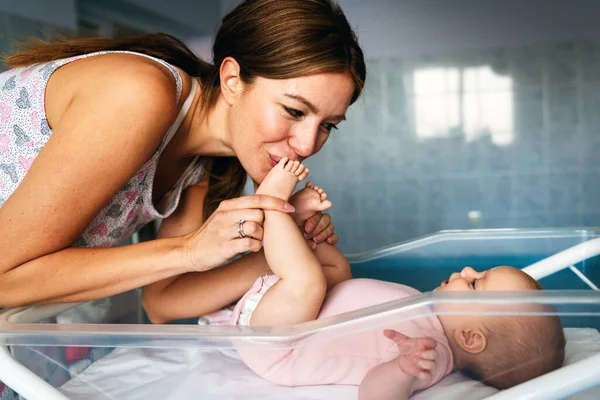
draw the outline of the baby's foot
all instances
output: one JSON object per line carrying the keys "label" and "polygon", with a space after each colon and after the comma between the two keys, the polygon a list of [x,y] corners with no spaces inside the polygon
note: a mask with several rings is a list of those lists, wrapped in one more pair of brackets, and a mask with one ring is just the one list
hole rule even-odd
{"label": "baby's foot", "polygon": [[293,219],[298,226],[303,226],[307,220],[318,212],[324,211],[332,206],[331,201],[327,200],[327,195],[323,190],[323,189],[317,186],[312,186],[312,182],[308,182],[304,188],[293,195],[288,201],[295,207],[295,211],[290,214]]}
{"label": "baby's foot", "polygon": [[288,158],[283,157],[276,166],[272,168],[258,188],[256,192],[258,194],[262,194],[280,198],[286,200],[288,200],[298,182],[304,180],[309,173],[309,169],[298,161],[288,161]]}

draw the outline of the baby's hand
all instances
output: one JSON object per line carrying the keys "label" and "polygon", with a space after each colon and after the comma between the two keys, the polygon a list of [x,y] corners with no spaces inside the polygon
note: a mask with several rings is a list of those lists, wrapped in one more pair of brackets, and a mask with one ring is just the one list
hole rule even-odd
{"label": "baby's hand", "polygon": [[418,338],[411,338],[393,330],[386,329],[383,333],[389,339],[395,342],[400,353],[396,360],[399,368],[407,374],[415,377],[424,383],[429,382],[432,378],[432,374],[435,368],[438,353],[435,349],[436,345],[436,341],[431,338],[426,337]]}

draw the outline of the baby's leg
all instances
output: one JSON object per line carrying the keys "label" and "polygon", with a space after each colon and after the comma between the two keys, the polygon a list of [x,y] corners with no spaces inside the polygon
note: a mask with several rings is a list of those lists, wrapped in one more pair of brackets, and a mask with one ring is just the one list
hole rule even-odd
{"label": "baby's leg", "polygon": [[[297,226],[289,215],[275,211],[265,211],[264,232],[264,254],[271,269],[280,279],[263,296],[252,315],[250,325],[284,325],[300,323],[316,319],[320,310],[326,291],[326,282],[321,266],[314,253],[310,250]],[[287,200],[293,191],[297,183],[306,177],[308,171],[302,164],[282,159],[270,172],[257,190],[257,194],[266,194]]]}
{"label": "baby's leg", "polygon": [[[321,212],[332,206],[331,202],[327,199],[327,195],[323,189],[308,182],[305,188],[295,193],[288,201],[295,207],[295,211],[291,216],[295,223],[302,228],[308,218],[312,217],[317,212]],[[323,268],[323,272],[326,278],[328,291],[342,281],[352,278],[349,263],[336,246],[324,242],[317,245],[314,251],[315,256]]]}

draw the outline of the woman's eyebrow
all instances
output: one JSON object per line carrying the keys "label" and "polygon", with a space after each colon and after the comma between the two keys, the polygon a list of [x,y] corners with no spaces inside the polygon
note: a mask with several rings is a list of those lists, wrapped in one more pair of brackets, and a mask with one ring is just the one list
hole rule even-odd
{"label": "woman's eyebrow", "polygon": [[[320,113],[316,106],[312,104],[309,100],[300,95],[285,93],[284,95],[287,97],[294,99],[301,102],[307,106],[312,113],[316,114]],[[343,115],[336,115],[329,117],[333,119],[346,120],[346,116],[342,114]]]}

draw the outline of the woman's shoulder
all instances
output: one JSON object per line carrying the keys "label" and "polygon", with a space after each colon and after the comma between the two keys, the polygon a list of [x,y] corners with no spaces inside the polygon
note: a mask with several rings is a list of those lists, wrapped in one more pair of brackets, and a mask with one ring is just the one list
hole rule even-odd
{"label": "woman's shoulder", "polygon": [[66,108],[74,104],[90,105],[94,107],[101,107],[108,103],[121,106],[124,112],[131,111],[137,113],[139,118],[145,114],[160,113],[161,118],[171,121],[175,119],[178,111],[178,84],[172,72],[161,64],[151,59],[132,54],[110,53],[80,59],[65,65],[57,70],[49,80],[47,88],[47,100],[46,105],[50,114],[54,104],[59,108],[57,115],[62,115]]}
{"label": "woman's shoulder", "polygon": [[159,100],[168,100],[172,102],[176,98],[177,88],[177,78],[167,66],[147,57],[128,53],[108,53],[80,59],[78,63],[72,63],[73,69],[78,68],[86,80],[86,84],[97,89],[105,88],[113,92],[116,96],[130,92],[139,93],[139,97],[146,101]]}

